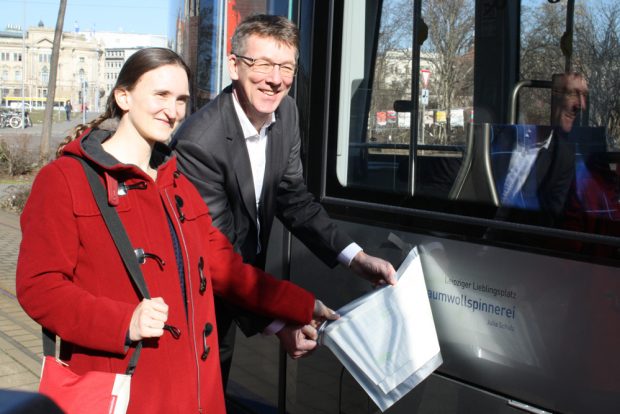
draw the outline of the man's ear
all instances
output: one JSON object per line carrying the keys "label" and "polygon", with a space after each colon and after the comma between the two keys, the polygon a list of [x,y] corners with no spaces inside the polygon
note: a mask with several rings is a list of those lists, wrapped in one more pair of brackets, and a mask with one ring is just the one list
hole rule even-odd
{"label": "man's ear", "polygon": [[114,97],[117,104],[120,109],[124,111],[128,111],[129,107],[129,101],[130,99],[129,94],[127,90],[118,88],[114,90]]}
{"label": "man's ear", "polygon": [[238,70],[238,61],[235,55],[231,53],[228,57],[228,67],[229,73],[231,80],[237,80],[239,79]]}

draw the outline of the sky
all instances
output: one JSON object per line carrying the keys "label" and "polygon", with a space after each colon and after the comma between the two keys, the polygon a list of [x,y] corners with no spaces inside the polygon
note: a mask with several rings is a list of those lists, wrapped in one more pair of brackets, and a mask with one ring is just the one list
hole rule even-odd
{"label": "sky", "polygon": [[[121,31],[129,33],[157,34],[162,35],[168,34],[168,17],[170,0],[67,0],[63,31],[75,31],[76,25],[82,33],[93,30],[100,31]],[[60,1],[56,0],[0,0],[0,30],[5,30],[7,25],[17,25],[23,27],[37,26],[40,20],[47,27],[55,27]]]}

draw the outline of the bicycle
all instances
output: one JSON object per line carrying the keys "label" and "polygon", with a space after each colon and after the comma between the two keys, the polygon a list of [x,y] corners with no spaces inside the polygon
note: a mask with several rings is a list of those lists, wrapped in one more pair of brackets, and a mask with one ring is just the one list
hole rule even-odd
{"label": "bicycle", "polygon": [[[22,118],[21,113],[11,112],[2,112],[0,115],[0,127],[9,127],[17,129],[22,127]],[[33,126],[29,116],[29,112],[24,112],[24,118],[26,127]]]}
{"label": "bicycle", "polygon": [[3,111],[1,112],[0,113],[0,127],[4,128],[10,126],[9,121],[10,117],[8,113]]}

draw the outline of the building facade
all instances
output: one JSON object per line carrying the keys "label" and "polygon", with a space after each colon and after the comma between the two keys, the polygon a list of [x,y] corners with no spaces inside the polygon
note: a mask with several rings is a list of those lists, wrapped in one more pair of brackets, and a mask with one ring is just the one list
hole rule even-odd
{"label": "building facade", "polygon": [[[156,46],[167,47],[166,36],[143,34],[100,32],[63,32],[61,40],[55,98],[55,106],[62,107],[66,101],[71,100],[74,110],[88,109],[98,112],[102,109],[122,66],[127,58],[140,48]],[[4,106],[21,106],[22,96],[29,109],[43,108],[47,99],[52,49],[55,28],[45,27],[42,23],[37,27],[31,27],[24,33],[19,27],[10,26],[4,31],[0,31],[0,97]]]}
{"label": "building facade", "polygon": [[140,49],[146,47],[169,47],[166,36],[161,35],[141,34],[118,32],[95,32],[88,35],[96,40],[103,50],[103,66],[99,86],[99,93],[104,97],[108,96],[112,90],[121,68],[126,60],[134,53]]}

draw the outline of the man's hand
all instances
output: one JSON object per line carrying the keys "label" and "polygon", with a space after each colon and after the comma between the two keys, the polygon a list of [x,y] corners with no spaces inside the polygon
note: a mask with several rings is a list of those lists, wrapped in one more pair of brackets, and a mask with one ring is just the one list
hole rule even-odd
{"label": "man's hand", "polygon": [[317,346],[317,342],[318,334],[315,328],[310,325],[306,325],[302,327],[298,326],[293,326],[287,325],[278,332],[276,334],[280,340],[280,343],[292,359],[298,359],[309,355]]}
{"label": "man's hand", "polygon": [[361,250],[353,259],[350,265],[350,268],[361,277],[376,285],[381,285],[385,284],[394,285],[397,283],[396,272],[392,265],[388,262],[380,258],[368,255]]}

